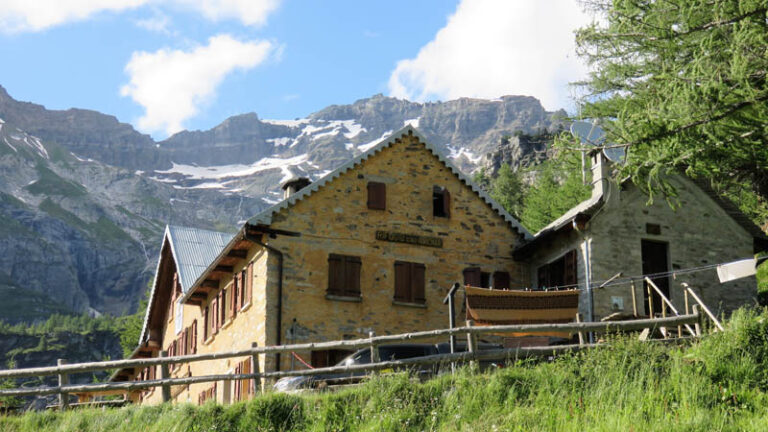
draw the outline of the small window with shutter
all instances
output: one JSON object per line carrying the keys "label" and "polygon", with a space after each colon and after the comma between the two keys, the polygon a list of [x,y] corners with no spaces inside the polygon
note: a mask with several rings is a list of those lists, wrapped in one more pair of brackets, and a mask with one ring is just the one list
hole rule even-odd
{"label": "small window with shutter", "polygon": [[331,295],[349,297],[361,297],[360,284],[361,261],[360,257],[335,254],[330,254],[328,260],[329,265],[327,294]]}
{"label": "small window with shutter", "polygon": [[510,276],[508,272],[498,271],[493,273],[493,289],[499,289],[508,290],[510,287]]}
{"label": "small window with shutter", "polygon": [[441,217],[450,218],[450,193],[446,188],[438,186],[433,186],[433,216],[437,217]]}
{"label": "small window with shutter", "polygon": [[426,300],[425,297],[425,265],[420,263],[395,261],[395,285],[394,300],[402,302],[424,304]]}
{"label": "small window with shutter", "polygon": [[376,182],[369,182],[367,185],[368,196],[367,205],[369,209],[380,210],[386,210],[386,186],[384,183]]}

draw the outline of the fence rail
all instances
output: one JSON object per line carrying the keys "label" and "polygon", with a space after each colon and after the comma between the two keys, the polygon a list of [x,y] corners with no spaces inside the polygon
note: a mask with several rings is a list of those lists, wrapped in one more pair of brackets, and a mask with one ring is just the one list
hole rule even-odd
{"label": "fence rail", "polygon": [[54,387],[21,388],[0,390],[0,396],[37,396],[42,395],[98,392],[116,390],[129,391],[219,381],[274,378],[350,372],[373,371],[418,365],[468,361],[494,360],[549,356],[599,346],[599,344],[582,344],[508,349],[478,350],[473,342],[477,335],[506,333],[577,332],[611,333],[700,323],[702,316],[696,309],[693,314],[662,318],[612,322],[581,322],[554,324],[475,326],[417,332],[394,335],[375,336],[354,340],[258,347],[215,354],[203,354],[145,359],[107,361],[89,363],[61,364],[57,366],[20,369],[0,370],[0,378],[18,378],[55,375],[64,376],[75,373],[122,368],[132,368],[193,362],[296,351],[319,349],[362,348],[369,347],[374,351],[376,346],[388,343],[463,334],[468,338],[468,352],[439,354],[416,358],[378,362],[367,364],[328,367],[303,370],[264,372],[245,374],[229,374],[176,378],[165,378],[152,380],[90,384],[67,384],[66,378]]}

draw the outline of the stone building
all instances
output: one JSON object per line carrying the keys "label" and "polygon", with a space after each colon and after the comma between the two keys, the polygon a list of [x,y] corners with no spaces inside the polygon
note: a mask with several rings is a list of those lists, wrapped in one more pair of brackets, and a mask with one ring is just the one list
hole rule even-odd
{"label": "stone building", "polygon": [[[157,356],[162,349],[172,355],[215,353],[260,346],[366,337],[372,331],[380,335],[447,327],[449,313],[441,301],[454,282],[496,289],[586,288],[616,278],[679,270],[681,274],[654,279],[676,304],[683,304],[679,282],[688,281],[717,312],[726,312],[751,301],[756,292],[754,277],[719,285],[712,270],[689,273],[689,269],[752,256],[753,251],[766,245],[766,236],[737,210],[720,200],[711,190],[682,176],[669,178],[678,191],[679,209],[674,211],[663,201],[647,206],[647,196],[629,181],[618,184],[608,181],[608,165],[600,153],[593,155],[593,195],[535,235],[531,234],[448,161],[410,125],[316,182],[300,179],[284,184],[285,199],[248,220],[234,235],[174,227],[167,228],[140,343],[132,357]],[[281,370],[297,368],[302,361],[317,366],[333,365],[349,352],[320,350],[261,357],[257,366],[249,358],[205,361],[175,365],[170,374],[174,377]],[[598,320],[610,314],[633,311],[629,282],[580,294],[580,311],[586,319]],[[255,390],[252,382],[221,382],[172,387],[172,400],[202,403],[211,398],[224,403],[248,398]],[[155,368],[117,371],[114,381],[157,378]],[[157,390],[133,393],[132,400],[158,404],[162,397]],[[634,288],[640,314],[644,314],[644,286],[639,278]]]}
{"label": "stone building", "polygon": [[[266,345],[365,337],[372,331],[380,335],[447,327],[449,313],[441,301],[455,281],[496,288],[524,287],[527,283],[528,268],[513,260],[513,249],[532,236],[513,218],[468,179],[409,125],[343,166],[315,182],[291,182],[285,185],[286,199],[250,219],[223,247],[211,247],[218,252],[191,284],[171,266],[168,252],[162,256],[140,346],[160,347],[171,354],[221,352]],[[226,403],[245,397],[254,390],[239,382],[173,387],[172,396],[175,401],[203,402],[211,397]],[[177,366],[170,374],[175,377],[251,371],[250,359],[235,361],[206,361]],[[317,366],[333,364],[348,353],[339,351],[295,352],[298,357]],[[262,356],[259,367],[263,371],[283,370],[295,367],[295,357]],[[151,378],[152,371],[125,371],[119,379]],[[143,395],[143,402],[158,403],[159,394]],[[158,351],[144,350],[154,356]]]}
{"label": "stone building", "polygon": [[[593,188],[591,197],[570,210],[537,233],[533,240],[516,249],[515,259],[528,264],[529,272],[527,285],[537,288],[564,286],[584,288],[589,284],[593,287],[591,298],[585,289],[580,296],[580,312],[587,319],[598,320],[610,314],[633,314],[632,292],[633,286],[639,315],[648,315],[649,309],[647,288],[640,275],[672,273],[652,279],[678,309],[683,309],[684,295],[681,283],[686,282],[697,291],[702,299],[716,314],[727,313],[745,304],[755,304],[756,280],[752,277],[721,284],[713,267],[692,272],[688,270],[751,257],[768,245],[767,236],[732,204],[724,200],[703,181],[694,181],[682,175],[672,176],[667,179],[677,192],[675,210],[664,200],[657,199],[650,205],[648,196],[629,180],[618,184],[609,180],[610,163],[600,151],[591,155]],[[661,298],[652,293],[655,313],[661,311]],[[619,282],[603,288],[597,287],[612,279]]]}

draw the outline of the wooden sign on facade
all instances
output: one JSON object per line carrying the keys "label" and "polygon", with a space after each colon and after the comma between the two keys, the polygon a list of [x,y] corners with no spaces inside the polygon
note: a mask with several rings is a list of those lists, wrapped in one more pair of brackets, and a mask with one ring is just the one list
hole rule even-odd
{"label": "wooden sign on facade", "polygon": [[376,240],[380,240],[384,241],[411,244],[415,245],[442,248],[443,242],[441,238],[415,235],[402,233],[381,231],[376,231]]}

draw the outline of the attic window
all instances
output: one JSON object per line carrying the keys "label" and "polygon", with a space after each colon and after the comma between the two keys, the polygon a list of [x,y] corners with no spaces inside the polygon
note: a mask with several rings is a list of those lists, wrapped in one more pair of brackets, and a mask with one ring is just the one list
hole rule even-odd
{"label": "attic window", "polygon": [[367,184],[368,198],[367,204],[369,209],[382,210],[386,210],[386,186],[384,183],[376,182],[370,182]]}
{"label": "attic window", "polygon": [[661,227],[659,224],[655,224],[647,223],[646,226],[646,233],[652,235],[660,235],[661,233]]}
{"label": "attic window", "polygon": [[441,217],[450,218],[450,194],[446,188],[438,186],[433,186],[433,217]]}

